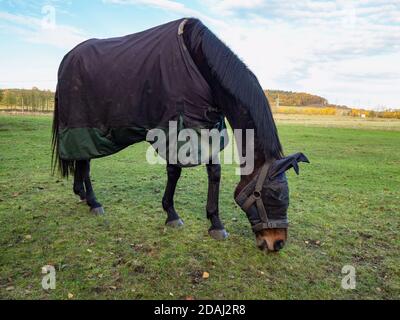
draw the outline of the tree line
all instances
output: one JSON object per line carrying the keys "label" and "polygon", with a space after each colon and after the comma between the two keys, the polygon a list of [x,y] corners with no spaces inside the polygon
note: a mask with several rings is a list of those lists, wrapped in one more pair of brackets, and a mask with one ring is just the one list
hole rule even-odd
{"label": "tree line", "polygon": [[[328,103],[327,99],[319,96],[306,93],[276,90],[264,90],[267,96],[271,105],[273,112],[280,113],[310,114],[327,115],[338,115],[358,117],[367,117],[400,118],[400,110],[386,110],[381,112],[371,111],[360,109],[351,109],[345,106],[332,105]],[[41,90],[34,87],[31,89],[0,89],[0,110],[30,112],[50,112],[54,110],[54,93],[50,90]]]}
{"label": "tree line", "polygon": [[328,101],[324,98],[319,96],[301,92],[296,92],[276,90],[265,90],[265,94],[266,94],[271,105],[279,107],[280,106],[313,106],[324,107],[328,105]]}
{"label": "tree line", "polygon": [[54,110],[54,93],[50,90],[40,90],[35,87],[31,89],[0,89],[0,108],[12,111],[35,112],[48,112]]}

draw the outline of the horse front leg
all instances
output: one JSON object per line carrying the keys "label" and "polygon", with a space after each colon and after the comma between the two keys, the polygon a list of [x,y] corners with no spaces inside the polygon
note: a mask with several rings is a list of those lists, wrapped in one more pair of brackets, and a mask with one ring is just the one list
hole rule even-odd
{"label": "horse front leg", "polygon": [[95,214],[100,214],[98,215],[104,214],[104,210],[101,204],[97,200],[93,189],[92,184],[90,177],[90,161],[88,160],[76,161],[76,170],[75,175],[78,175],[78,179],[82,179],[82,181],[85,187],[85,192],[86,202],[89,207],[91,212]]}
{"label": "horse front leg", "polygon": [[211,227],[209,229],[209,235],[213,238],[217,240],[222,240],[227,238],[228,234],[225,229],[224,226],[219,217],[219,207],[218,205],[219,201],[219,197],[221,174],[221,168],[220,164],[208,164],[206,165],[208,177],[208,195],[206,208],[207,216],[211,223]]}
{"label": "horse front leg", "polygon": [[171,227],[179,227],[183,225],[183,222],[175,210],[174,205],[174,196],[177,184],[178,181],[181,175],[182,168],[175,165],[167,164],[167,183],[163,198],[162,199],[162,205],[167,214],[167,218],[165,224]]}

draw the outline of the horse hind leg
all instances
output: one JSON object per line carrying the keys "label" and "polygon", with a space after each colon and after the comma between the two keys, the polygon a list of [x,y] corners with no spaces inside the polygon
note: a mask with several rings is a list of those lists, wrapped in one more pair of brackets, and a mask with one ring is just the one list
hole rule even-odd
{"label": "horse hind leg", "polygon": [[86,202],[86,192],[84,187],[83,174],[81,167],[77,164],[76,169],[74,175],[73,192],[79,197],[79,201],[83,203],[84,202]]}
{"label": "horse hind leg", "polygon": [[88,160],[83,160],[81,161],[77,161],[76,166],[76,170],[81,177],[82,185],[84,185],[85,189],[85,197],[87,205],[90,207],[90,211],[95,214],[100,214],[98,215],[104,214],[104,210],[101,204],[97,201],[93,188],[90,177],[90,161]]}
{"label": "horse hind leg", "polygon": [[177,184],[181,174],[182,169],[178,166],[167,164],[167,183],[166,187],[162,201],[162,205],[167,214],[167,218],[165,224],[171,227],[179,227],[183,225],[183,222],[175,210],[174,206],[174,202],[173,200]]}

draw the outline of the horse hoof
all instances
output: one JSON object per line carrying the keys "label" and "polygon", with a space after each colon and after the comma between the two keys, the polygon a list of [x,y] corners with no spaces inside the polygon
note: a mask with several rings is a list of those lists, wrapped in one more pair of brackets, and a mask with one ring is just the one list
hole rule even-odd
{"label": "horse hoof", "polygon": [[229,235],[225,229],[220,230],[214,229],[212,229],[208,231],[208,232],[211,237],[216,240],[225,240]]}
{"label": "horse hoof", "polygon": [[87,204],[86,199],[80,199],[76,202],[79,204],[86,204],[86,202]]}
{"label": "horse hoof", "polygon": [[91,207],[90,212],[96,215],[104,215],[105,213],[104,208],[102,207],[98,207],[96,208],[92,208]]}
{"label": "horse hoof", "polygon": [[184,225],[183,221],[180,219],[175,219],[177,220],[167,221],[166,224],[167,226],[175,228],[180,227]]}

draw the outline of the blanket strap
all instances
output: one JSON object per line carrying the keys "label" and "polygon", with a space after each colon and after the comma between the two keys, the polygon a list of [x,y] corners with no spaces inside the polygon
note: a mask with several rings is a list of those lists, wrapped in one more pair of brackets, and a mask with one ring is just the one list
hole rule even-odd
{"label": "blanket strap", "polygon": [[180,24],[178,28],[178,35],[182,35],[184,31],[184,27],[188,20],[189,19],[184,19]]}

